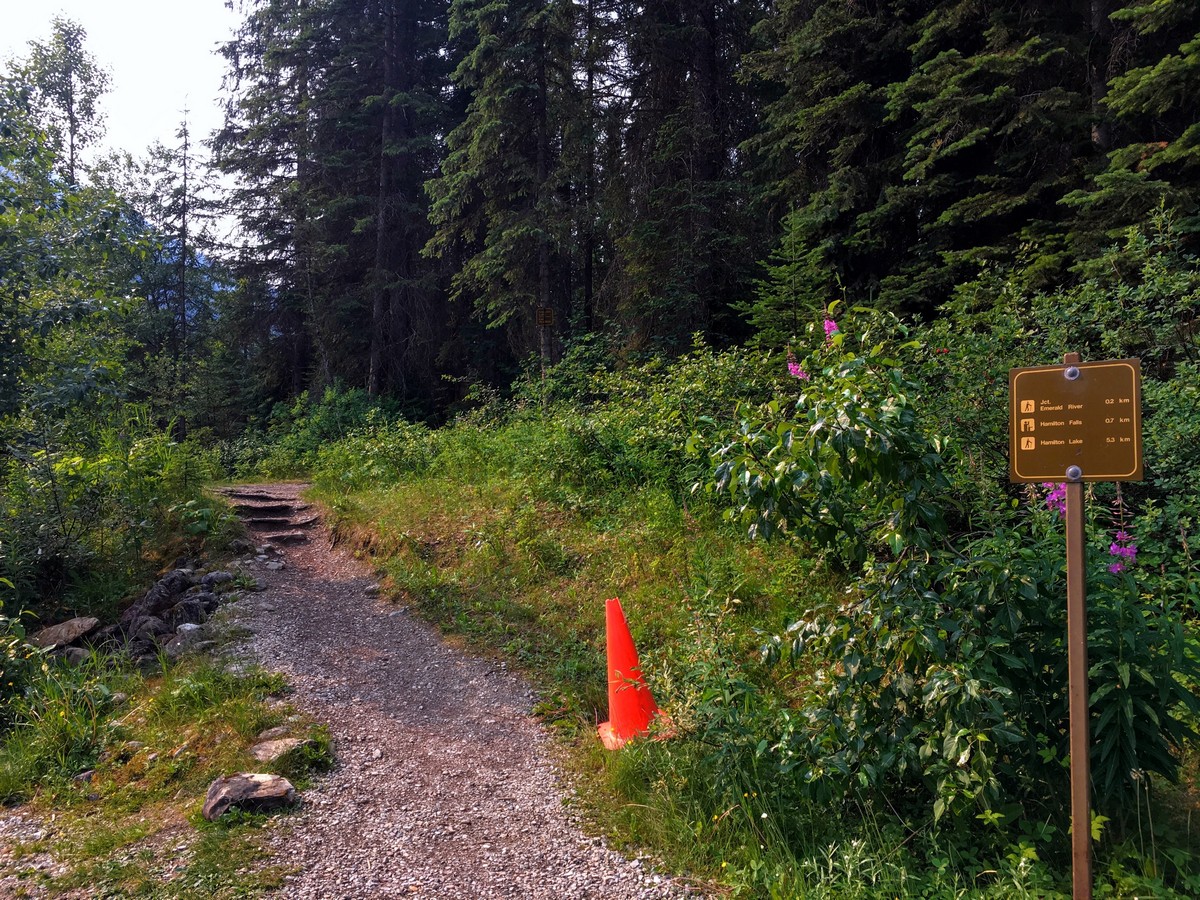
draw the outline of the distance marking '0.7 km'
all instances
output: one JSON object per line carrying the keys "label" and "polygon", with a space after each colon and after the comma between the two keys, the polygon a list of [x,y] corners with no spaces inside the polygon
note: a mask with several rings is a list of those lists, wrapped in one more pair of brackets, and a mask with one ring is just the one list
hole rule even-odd
{"label": "distance marking '0.7 km'", "polygon": [[[1142,478],[1140,359],[1119,360],[1010,369],[1010,480],[1015,482],[1068,481],[1136,481]],[[1073,479],[1073,467],[1079,470]]]}

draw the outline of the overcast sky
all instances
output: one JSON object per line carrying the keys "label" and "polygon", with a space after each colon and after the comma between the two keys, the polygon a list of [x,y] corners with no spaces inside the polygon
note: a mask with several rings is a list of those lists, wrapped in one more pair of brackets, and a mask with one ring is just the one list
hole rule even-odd
{"label": "overcast sky", "polygon": [[217,103],[225,61],[215,52],[218,45],[228,39],[241,18],[226,8],[223,0],[0,0],[0,61],[26,56],[29,40],[47,41],[51,33],[51,18],[56,15],[78,22],[87,32],[86,48],[111,75],[110,91],[102,100],[107,129],[105,142],[110,148],[127,150],[140,157],[155,140],[171,144],[187,106],[193,138],[206,138],[222,121]]}

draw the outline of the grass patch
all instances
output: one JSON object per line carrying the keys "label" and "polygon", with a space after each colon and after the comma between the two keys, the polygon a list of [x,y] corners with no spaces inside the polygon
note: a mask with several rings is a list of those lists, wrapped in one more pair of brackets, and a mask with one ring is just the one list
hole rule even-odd
{"label": "grass patch", "polygon": [[462,637],[475,651],[511,660],[535,677],[542,696],[539,709],[552,725],[569,733],[589,733],[607,709],[604,633],[604,599],[620,595],[639,649],[648,661],[664,660],[697,616],[705,616],[727,598],[738,598],[734,609],[743,651],[753,651],[755,629],[777,626],[783,615],[778,602],[788,585],[804,580],[817,596],[830,596],[838,585],[791,551],[769,553],[731,538],[718,522],[682,513],[668,496],[647,489],[591,516],[531,498],[518,480],[467,486],[451,479],[419,478],[392,487],[344,496],[317,495],[332,508],[337,538],[376,560],[394,594],[450,634]]}
{"label": "grass patch", "polygon": [[[98,656],[79,669],[50,664],[39,683],[44,704],[17,722],[0,748],[0,785],[7,785],[9,800],[24,798],[30,815],[54,822],[49,836],[34,846],[19,848],[9,870],[56,896],[87,887],[100,897],[213,898],[253,897],[282,883],[283,869],[265,864],[261,838],[268,817],[232,814],[210,824],[198,815],[208,787],[216,777],[261,766],[247,752],[258,733],[286,722],[295,735],[312,741],[301,751],[290,755],[275,768],[303,789],[315,773],[332,766],[331,743],[326,729],[299,720],[283,699],[287,685],[281,676],[260,670],[236,671],[219,662],[194,659],[149,676],[113,660]],[[55,865],[34,870],[23,861],[36,852],[49,853]],[[73,719],[88,722],[85,741],[76,732],[55,722]]]}

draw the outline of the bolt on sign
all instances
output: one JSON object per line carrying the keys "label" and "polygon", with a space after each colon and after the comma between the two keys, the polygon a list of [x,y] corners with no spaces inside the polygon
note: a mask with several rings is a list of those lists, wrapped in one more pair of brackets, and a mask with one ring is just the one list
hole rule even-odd
{"label": "bolt on sign", "polygon": [[1142,479],[1142,452],[1140,388],[1140,361],[1136,359],[1021,368],[1010,370],[1010,480],[1015,482],[1074,481],[1136,481]]}

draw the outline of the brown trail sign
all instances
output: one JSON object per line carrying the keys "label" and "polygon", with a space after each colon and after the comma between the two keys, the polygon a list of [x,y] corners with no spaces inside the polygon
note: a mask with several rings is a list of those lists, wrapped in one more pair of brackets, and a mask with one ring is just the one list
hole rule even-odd
{"label": "brown trail sign", "polygon": [[1073,882],[1073,900],[1092,899],[1088,673],[1083,481],[1141,480],[1142,472],[1140,361],[1136,359],[1082,363],[1077,353],[1067,353],[1061,365],[1024,368],[1010,370],[1010,479],[1015,482],[1066,482],[1066,547]]}
{"label": "brown trail sign", "polygon": [[[1139,359],[1013,369],[1010,373],[1010,477],[1012,481],[1112,481],[1141,479],[1140,363]],[[1071,477],[1073,466],[1079,468],[1079,475]]]}

